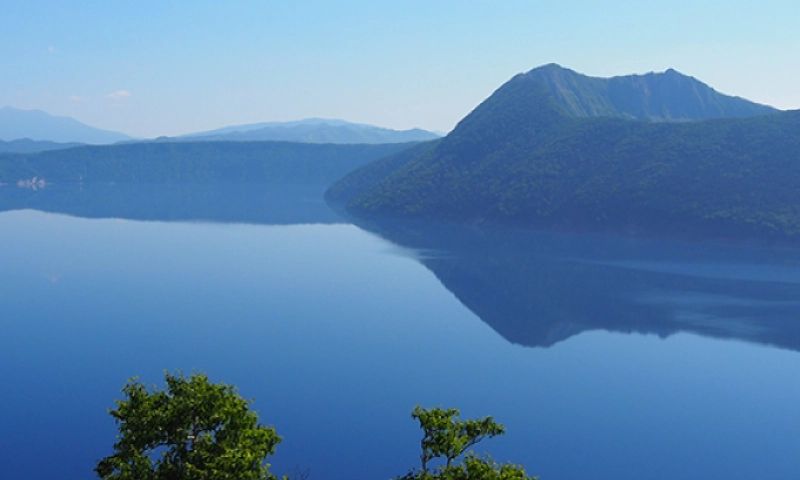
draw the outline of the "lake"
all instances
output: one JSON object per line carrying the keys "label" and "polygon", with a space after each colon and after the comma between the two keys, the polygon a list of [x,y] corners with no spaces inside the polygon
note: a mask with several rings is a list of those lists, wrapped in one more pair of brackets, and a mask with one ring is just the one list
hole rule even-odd
{"label": "lake", "polygon": [[519,463],[544,480],[645,479],[797,478],[800,461],[800,248],[403,223],[351,223],[325,207],[318,188],[261,187],[179,188],[162,187],[33,192],[0,207],[0,328],[0,463],[4,479],[90,479],[95,461],[110,453],[116,430],[108,411],[128,377],[159,385],[165,371],[206,372],[212,380],[235,384],[243,396],[251,399],[263,423],[274,425],[284,439],[271,462],[276,473],[308,472],[310,479],[384,479],[403,474],[418,464],[419,429],[409,416],[414,405],[460,407],[464,416],[493,415],[509,432],[477,446],[498,460]]}

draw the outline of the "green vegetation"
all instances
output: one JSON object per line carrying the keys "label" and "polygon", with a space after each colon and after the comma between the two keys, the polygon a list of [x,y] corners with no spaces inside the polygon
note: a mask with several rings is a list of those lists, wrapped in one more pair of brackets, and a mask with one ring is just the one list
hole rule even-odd
{"label": "green vegetation", "polygon": [[[149,390],[138,381],[132,380],[122,389],[125,396],[110,412],[117,423],[119,431],[113,454],[100,460],[94,470],[102,480],[265,480],[277,478],[270,471],[265,458],[273,454],[281,439],[273,428],[260,425],[257,416],[232,386],[211,383],[205,375],[197,374],[188,377],[166,373],[166,390]],[[472,420],[461,420],[457,409],[425,409],[417,406],[412,413],[424,432],[421,447],[421,471],[409,473],[401,478],[407,480],[530,480],[522,467],[508,464],[498,464],[487,458],[482,458],[467,450],[482,440],[502,434],[506,429],[489,417]],[[431,470],[431,462],[441,460],[443,464]],[[461,463],[455,462],[466,453]]]}
{"label": "green vegetation", "polygon": [[421,469],[423,473],[429,473],[428,465],[431,460],[438,458],[444,458],[448,467],[469,448],[483,439],[489,437],[493,437],[504,433],[504,427],[496,422],[490,417],[479,420],[461,420],[457,418],[460,414],[459,410],[436,408],[429,410],[417,406],[412,413],[412,417],[418,421],[425,434],[421,442]]}
{"label": "green vegetation", "polygon": [[118,440],[114,446],[114,454],[101,460],[96,467],[96,472],[103,480],[165,480],[169,479],[258,480],[274,478],[264,461],[281,440],[273,428],[259,425],[257,415],[249,409],[249,403],[240,397],[231,386],[212,384],[205,375],[182,376],[166,374],[167,390],[150,392],[140,382],[132,381],[123,389],[126,399],[117,402],[117,408],[110,412],[120,426]]}
{"label": "green vegetation", "polygon": [[[418,421],[423,432],[421,443],[420,468],[418,472],[411,472],[400,478],[406,480],[525,480],[534,478],[527,475],[521,466],[509,464],[498,464],[489,458],[483,458],[467,450],[485,438],[490,438],[505,433],[505,428],[490,417],[471,420],[461,420],[457,409],[444,409],[440,408],[426,409],[417,406],[412,413],[412,417]],[[444,463],[432,470],[429,465],[437,459]],[[453,463],[466,454],[461,463]]]}
{"label": "green vegetation", "polygon": [[[460,122],[456,129],[442,140],[416,147],[417,154],[410,155],[410,150],[359,169],[332,186],[327,197],[359,216],[396,216],[475,223],[484,222],[553,227],[745,236],[798,237],[800,228],[800,112],[782,112],[759,116],[676,122],[636,120],[627,112],[640,110],[630,106],[609,111],[608,96],[591,95],[594,80],[570,76],[552,66],[514,77]],[[686,97],[665,103],[690,112]],[[725,112],[728,117],[744,115],[741,108]],[[724,103],[732,97],[711,97],[716,103]],[[713,110],[696,104],[698,111],[710,114]],[[697,81],[671,72],[683,82]],[[752,114],[765,111],[753,106]],[[588,108],[598,102],[606,107]],[[638,105],[647,105],[644,97]]]}

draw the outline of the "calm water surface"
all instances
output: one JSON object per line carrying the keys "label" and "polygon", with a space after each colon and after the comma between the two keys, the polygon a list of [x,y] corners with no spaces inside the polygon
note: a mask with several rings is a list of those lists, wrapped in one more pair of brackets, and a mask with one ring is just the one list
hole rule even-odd
{"label": "calm water surface", "polygon": [[408,415],[415,404],[458,406],[466,416],[493,415],[508,427],[508,435],[484,444],[496,459],[517,461],[545,480],[628,479],[798,478],[800,457],[800,252],[793,250],[719,246],[521,232],[440,231],[411,227],[364,230],[325,214],[318,224],[259,224],[82,218],[30,210],[0,212],[0,466],[3,479],[90,479],[95,461],[110,451],[116,430],[107,412],[128,377],[138,376],[147,383],[160,383],[164,370],[207,373],[215,380],[233,383],[253,402],[263,421],[275,426],[284,439],[272,461],[276,472],[310,471],[310,479],[384,479],[404,473],[417,462],[418,429]]}

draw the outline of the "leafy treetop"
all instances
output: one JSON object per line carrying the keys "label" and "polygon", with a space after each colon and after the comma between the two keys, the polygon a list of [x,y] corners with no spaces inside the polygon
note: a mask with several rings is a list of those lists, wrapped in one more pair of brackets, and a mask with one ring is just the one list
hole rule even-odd
{"label": "leafy treetop", "polygon": [[[459,411],[453,408],[445,409],[439,408],[427,409],[417,406],[411,414],[419,423],[423,431],[423,437],[421,441],[421,470],[417,473],[412,472],[401,478],[405,480],[536,480],[527,475],[522,467],[510,464],[500,465],[487,458],[482,458],[472,453],[468,453],[461,464],[453,463],[470,448],[482,440],[503,434],[505,430],[504,426],[494,421],[492,417],[462,420]],[[428,466],[433,459],[444,459],[444,465],[432,472]]]}
{"label": "leafy treetop", "polygon": [[412,413],[412,417],[418,421],[424,433],[421,443],[421,467],[423,472],[428,472],[428,463],[434,458],[443,458],[448,466],[469,448],[485,438],[502,434],[505,430],[503,426],[497,423],[490,417],[473,420],[459,420],[460,411],[453,408],[445,409],[439,408],[427,409],[417,406]]}
{"label": "leafy treetop", "polygon": [[205,375],[182,376],[166,374],[167,389],[150,391],[138,381],[132,380],[123,389],[126,398],[117,402],[117,407],[109,412],[117,421],[119,433],[113,454],[101,460],[94,469],[102,480],[263,480],[275,478],[264,459],[273,453],[281,439],[273,428],[259,425],[257,415],[249,409],[249,403],[239,395],[231,385],[212,384]]}

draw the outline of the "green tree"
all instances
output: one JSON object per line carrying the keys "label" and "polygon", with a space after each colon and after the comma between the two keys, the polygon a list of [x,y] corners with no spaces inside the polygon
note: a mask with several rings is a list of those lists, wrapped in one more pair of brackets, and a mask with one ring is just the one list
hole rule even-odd
{"label": "green tree", "polygon": [[264,459],[272,454],[281,439],[273,428],[260,425],[256,414],[249,409],[249,402],[242,398],[231,385],[211,383],[205,375],[196,374],[188,377],[166,373],[166,390],[149,390],[138,381],[132,380],[124,388],[125,399],[116,402],[116,408],[110,411],[118,425],[119,433],[113,454],[101,460],[94,469],[102,480],[263,480],[275,478]]}
{"label": "green tree", "polygon": [[467,454],[462,464],[447,466],[443,468],[435,475],[429,475],[424,479],[439,480],[536,480],[536,477],[528,476],[522,466],[511,464],[499,464],[488,458],[481,458],[473,454]]}
{"label": "green tree", "polygon": [[[462,420],[457,409],[445,409],[439,408],[427,409],[417,406],[412,413],[412,417],[418,421],[423,432],[420,457],[421,469],[419,473],[412,472],[401,478],[405,480],[530,480],[535,478],[527,475],[522,467],[510,464],[498,464],[488,458],[482,458],[472,453],[467,453],[462,463],[458,464],[453,463],[470,448],[482,440],[503,434],[505,430],[504,426],[494,421],[492,417]],[[436,459],[443,461],[443,465],[432,472],[430,468],[430,462]]]}

